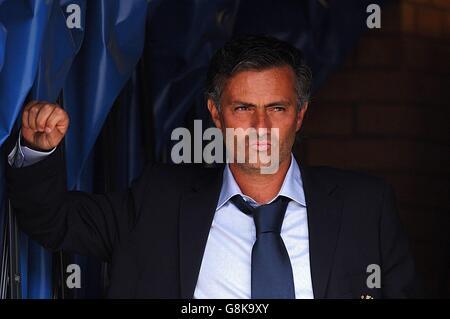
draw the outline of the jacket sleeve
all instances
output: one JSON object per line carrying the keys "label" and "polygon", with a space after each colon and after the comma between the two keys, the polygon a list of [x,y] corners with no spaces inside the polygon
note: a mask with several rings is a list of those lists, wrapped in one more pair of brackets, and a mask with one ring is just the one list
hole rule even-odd
{"label": "jacket sleeve", "polygon": [[106,261],[110,261],[114,248],[132,229],[138,217],[140,208],[149,178],[151,166],[147,165],[142,174],[127,191],[114,193],[94,194],[77,191],[67,191],[65,162],[62,143],[58,148],[45,159],[27,167],[17,168],[7,165],[6,173],[7,185],[7,195],[18,220],[19,227],[32,238],[51,251],[64,250],[84,255],[91,255]]}
{"label": "jacket sleeve", "polygon": [[380,239],[381,259],[382,263],[381,268],[381,287],[384,298],[413,298],[422,297],[421,286],[417,276],[413,257],[407,235],[402,226],[397,207],[394,192],[391,186],[385,185],[382,203],[382,208],[380,218]]}

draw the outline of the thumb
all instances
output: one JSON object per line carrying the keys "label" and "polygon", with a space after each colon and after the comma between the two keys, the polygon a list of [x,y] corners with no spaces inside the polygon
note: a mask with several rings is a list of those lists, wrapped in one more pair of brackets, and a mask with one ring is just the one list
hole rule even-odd
{"label": "thumb", "polygon": [[66,116],[63,110],[58,108],[54,110],[54,111],[50,116],[45,125],[45,129],[44,130],[46,134],[57,135],[64,135],[67,131],[69,125],[69,121],[68,116]]}

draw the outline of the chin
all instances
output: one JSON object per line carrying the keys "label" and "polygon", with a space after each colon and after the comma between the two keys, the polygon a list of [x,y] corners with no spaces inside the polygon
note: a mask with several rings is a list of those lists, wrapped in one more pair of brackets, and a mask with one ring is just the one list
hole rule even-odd
{"label": "chin", "polygon": [[[246,171],[248,172],[262,174],[263,171],[267,171],[271,166],[271,163],[266,164],[266,163],[259,162],[253,163],[245,162],[247,163],[235,163],[235,165],[239,167],[242,171]],[[275,171],[272,173],[276,173],[276,169]]]}

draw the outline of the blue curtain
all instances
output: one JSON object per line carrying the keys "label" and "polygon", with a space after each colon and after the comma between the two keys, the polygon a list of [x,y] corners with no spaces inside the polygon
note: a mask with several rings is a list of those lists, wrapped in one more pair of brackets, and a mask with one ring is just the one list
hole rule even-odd
{"label": "blue curtain", "polygon": [[[94,183],[100,173],[96,171],[94,166],[95,152],[94,147],[97,137],[114,102],[132,73],[142,53],[144,38],[145,22],[147,14],[147,0],[129,1],[114,1],[104,0],[87,3],[86,22],[86,30],[82,46],[73,63],[63,89],[63,97],[65,109],[69,113],[71,124],[66,137],[68,188],[86,191],[98,191],[101,186]],[[100,276],[102,269],[100,263],[92,259],[81,256],[74,256],[73,261],[81,266],[85,273],[82,289],[75,292],[76,297],[97,297],[101,292]]]}
{"label": "blue curtain", "polygon": [[[0,53],[2,69],[0,75],[0,146],[9,135],[27,98],[55,102],[63,89],[63,105],[71,117],[71,124],[66,140],[68,187],[72,189],[94,191],[92,182],[95,178],[95,173],[92,169],[92,156],[94,144],[106,117],[117,96],[131,76],[143,48],[147,0],[114,0],[76,1],[2,0],[0,4]],[[23,298],[50,298],[52,293],[52,267],[51,254],[21,233],[21,250],[22,294]],[[65,26],[68,15],[66,9],[69,4],[77,4],[81,7],[82,24],[81,28],[70,29]],[[88,277],[98,263],[75,257]],[[91,290],[85,289],[78,294],[82,297],[91,295]],[[0,190],[3,198],[3,186],[4,178],[2,176]]]}
{"label": "blue curtain", "polygon": [[9,134],[21,109],[35,78],[46,26],[52,6],[51,2],[35,0],[25,1],[4,0],[0,5],[0,22],[7,35],[3,54],[4,58],[3,67],[0,73],[0,146]]}
{"label": "blue curtain", "polygon": [[[76,4],[80,6],[81,10],[81,16],[84,16],[85,8],[85,1],[60,0],[58,1],[53,1],[49,18],[45,27],[37,72],[35,80],[31,89],[30,96],[32,100],[37,100],[55,102],[61,90],[73,60],[81,45],[83,37],[84,24],[80,29],[75,28],[71,29],[66,27],[66,20],[68,17],[64,9],[69,4]],[[52,288],[52,254],[41,246],[32,240],[28,239],[26,235],[21,234],[21,261],[22,273],[27,275],[22,285],[22,294],[24,298],[51,298]]]}
{"label": "blue curtain", "polygon": [[[0,23],[4,36],[4,49],[2,54],[4,62],[0,74],[0,146],[11,131],[25,100],[34,81],[45,33],[45,27],[48,21],[52,6],[51,2],[35,1],[17,1],[5,0],[0,5]],[[29,267],[34,270],[44,269],[43,276],[30,276],[37,279],[42,285],[33,285],[38,291],[42,287],[46,289],[50,288],[47,274],[51,272],[45,268],[49,265],[45,254],[43,258],[38,258],[44,263],[34,263],[37,267]],[[27,270],[28,262],[21,262],[22,274],[26,274],[24,278],[22,294],[26,299],[28,295],[28,274]],[[28,241],[24,239],[20,241],[22,246],[20,250],[22,261],[27,260]],[[37,250],[43,250],[39,246]],[[45,294],[41,297],[49,297]]]}
{"label": "blue curtain", "polygon": [[81,28],[70,28],[66,27],[66,20],[69,16],[65,9],[70,4],[74,4],[79,5],[81,17],[85,17],[86,4],[86,0],[54,0],[52,6],[50,14],[45,30],[42,49],[41,48],[37,74],[31,92],[32,99],[55,102],[62,88],[75,56],[78,52],[81,46],[83,40],[85,24],[85,19],[81,19]]}
{"label": "blue curtain", "polygon": [[153,107],[155,143],[155,153],[159,159],[165,156],[163,150],[168,150],[171,144],[169,140],[172,130],[182,124],[188,112],[195,106],[197,111],[202,112],[203,118],[207,118],[206,110],[203,103],[203,84],[208,62],[215,50],[222,46],[224,42],[232,36],[235,18],[238,10],[240,1],[230,0],[220,0],[216,1],[158,1],[150,4],[147,40],[149,44],[149,49],[145,57],[147,59],[146,72],[150,76],[147,80]]}
{"label": "blue curtain", "polygon": [[6,29],[3,24],[0,23],[0,73],[1,71],[3,66],[5,54],[6,42],[6,35],[7,37]]}
{"label": "blue curtain", "polygon": [[147,0],[117,1],[89,1],[86,17],[86,32],[81,50],[76,56],[63,89],[65,107],[73,123],[70,127],[67,136],[67,153],[68,179],[69,187],[73,188],[77,183],[81,170],[89,155],[106,117],[113,103],[130,76],[141,55],[143,47],[147,4]]}
{"label": "blue curtain", "polygon": [[[19,113],[27,99],[42,99],[52,102],[59,101],[70,115],[71,123],[65,141],[66,149],[68,188],[87,191],[107,191],[124,189],[141,171],[144,160],[169,161],[171,131],[177,126],[189,126],[194,118],[199,118],[210,124],[203,96],[203,83],[206,69],[213,52],[232,36],[247,33],[267,34],[289,41],[303,50],[315,76],[313,85],[316,90],[342,61],[347,52],[366,28],[366,5],[380,1],[358,0],[339,1],[335,0],[320,1],[218,0],[213,1],[141,0],[0,0],[0,147],[10,134],[13,127],[20,120]],[[52,259],[49,253],[21,234],[21,262],[23,297],[28,298],[49,298],[52,294]],[[70,260],[81,265],[83,272],[81,290],[77,290],[73,297],[98,297],[102,295],[102,276],[104,268],[97,260],[71,255]],[[81,27],[70,29],[65,25],[68,14],[65,10],[69,4],[78,4],[81,10]],[[5,164],[3,155],[0,165],[0,219],[5,205],[3,169]]]}

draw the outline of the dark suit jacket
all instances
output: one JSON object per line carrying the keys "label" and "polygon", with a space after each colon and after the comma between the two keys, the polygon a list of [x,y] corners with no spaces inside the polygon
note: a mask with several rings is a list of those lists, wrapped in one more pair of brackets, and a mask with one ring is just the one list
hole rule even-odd
{"label": "dark suit jacket", "polygon": [[[221,187],[223,167],[212,169],[163,165],[147,165],[142,175],[126,193],[92,194],[66,190],[65,159],[61,146],[45,160],[25,168],[7,168],[7,191],[21,229],[50,250],[63,250],[97,257],[111,263],[111,282],[108,298],[192,298],[196,284],[205,247]],[[307,206],[312,284],[315,298],[360,298],[363,293],[375,297],[411,297],[416,295],[414,267],[407,239],[401,227],[395,204],[393,190],[380,179],[346,171],[324,167],[307,167],[300,165]],[[381,268],[381,288],[368,288],[366,280],[369,275],[366,271],[369,264],[378,264]]]}

